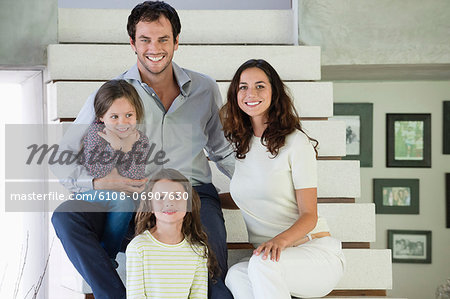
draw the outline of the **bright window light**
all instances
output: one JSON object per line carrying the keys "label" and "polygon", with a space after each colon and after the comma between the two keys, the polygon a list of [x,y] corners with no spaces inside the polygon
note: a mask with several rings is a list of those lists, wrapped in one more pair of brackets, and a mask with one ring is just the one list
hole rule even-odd
{"label": "bright window light", "polygon": [[0,214],[0,235],[5,242],[2,242],[2,248],[0,256],[0,298],[14,298],[15,287],[20,273],[21,257],[25,253],[21,253],[21,247],[25,250],[26,236],[23,231],[23,213],[16,212],[12,213],[5,213],[5,150],[4,146],[5,136],[5,124],[16,124],[22,122],[22,86],[19,84],[0,84],[0,138],[2,146],[0,146],[0,163],[1,167],[0,178],[0,197],[1,201]]}
{"label": "bright window light", "polygon": [[0,92],[1,98],[0,103],[1,107],[0,112],[1,118],[0,122],[3,124],[7,123],[14,124],[22,122],[22,111],[23,107],[22,102],[22,86],[19,84],[4,84],[0,83]]}

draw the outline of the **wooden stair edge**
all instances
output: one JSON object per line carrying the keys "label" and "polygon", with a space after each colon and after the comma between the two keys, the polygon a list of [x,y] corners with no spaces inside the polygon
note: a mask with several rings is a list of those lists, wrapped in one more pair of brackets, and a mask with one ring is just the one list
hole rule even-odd
{"label": "wooden stair edge", "polygon": [[75,121],[75,118],[59,118],[59,121],[62,122],[71,122]]}
{"label": "wooden stair edge", "polygon": [[370,290],[334,290],[327,295],[325,296],[330,298],[335,297],[349,296],[370,297],[385,297],[387,296],[387,292],[386,290],[376,289],[372,290],[368,289]]}
{"label": "wooden stair edge", "polygon": [[317,198],[317,203],[354,203],[356,202],[355,198]]}
{"label": "wooden stair edge", "polygon": [[[328,298],[337,297],[347,296],[372,297],[386,297],[387,295],[387,291],[385,290],[332,290],[328,295],[324,296]],[[84,299],[95,299],[94,295],[92,294],[86,294]]]}
{"label": "wooden stair edge", "polygon": [[[235,205],[229,203],[232,201],[231,196],[229,192],[225,192],[227,193],[220,193],[219,196],[220,200],[221,198],[222,205],[222,209],[236,210],[240,209]],[[317,198],[317,203],[356,203],[356,199],[354,198]]]}
{"label": "wooden stair edge", "polygon": [[342,157],[340,156],[318,156],[317,160],[325,161],[334,160],[338,161],[342,160]]}
{"label": "wooden stair edge", "polygon": [[[345,249],[370,249],[370,242],[342,242],[342,248]],[[230,250],[243,249],[241,250],[246,249],[250,250],[251,249],[255,249],[253,245],[251,243],[245,242],[229,242],[231,243],[227,243],[227,248]]]}

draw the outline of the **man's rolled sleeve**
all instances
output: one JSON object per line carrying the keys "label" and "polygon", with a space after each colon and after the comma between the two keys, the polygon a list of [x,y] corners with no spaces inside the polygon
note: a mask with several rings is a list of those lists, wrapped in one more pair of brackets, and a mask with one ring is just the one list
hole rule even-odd
{"label": "man's rolled sleeve", "polygon": [[212,106],[211,117],[206,126],[206,133],[208,136],[208,141],[205,148],[211,161],[215,162],[219,170],[230,178],[231,178],[234,172],[234,165],[235,161],[232,146],[225,138],[220,119],[219,114],[220,107],[222,106],[222,99],[217,85],[214,81],[214,103]]}

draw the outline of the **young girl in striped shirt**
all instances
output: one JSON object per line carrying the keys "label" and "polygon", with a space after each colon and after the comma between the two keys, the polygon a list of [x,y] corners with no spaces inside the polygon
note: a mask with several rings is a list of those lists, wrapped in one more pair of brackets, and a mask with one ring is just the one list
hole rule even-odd
{"label": "young girl in striped shirt", "polygon": [[218,264],[207,242],[207,234],[203,231],[200,219],[200,198],[187,179],[179,172],[173,169],[163,169],[156,174],[152,178],[147,189],[143,194],[141,203],[136,218],[136,237],[131,241],[126,250],[127,262],[127,298],[174,298],[178,299],[185,298],[207,298],[208,292],[208,278],[218,271]]}

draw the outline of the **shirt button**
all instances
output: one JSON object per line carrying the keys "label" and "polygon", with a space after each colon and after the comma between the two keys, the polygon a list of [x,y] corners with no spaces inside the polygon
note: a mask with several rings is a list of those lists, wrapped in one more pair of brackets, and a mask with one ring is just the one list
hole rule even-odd
{"label": "shirt button", "polygon": [[152,96],[155,97],[155,93],[152,93]]}

